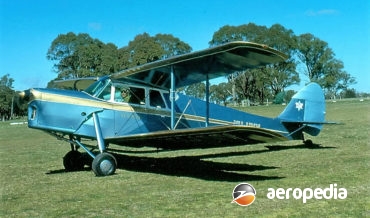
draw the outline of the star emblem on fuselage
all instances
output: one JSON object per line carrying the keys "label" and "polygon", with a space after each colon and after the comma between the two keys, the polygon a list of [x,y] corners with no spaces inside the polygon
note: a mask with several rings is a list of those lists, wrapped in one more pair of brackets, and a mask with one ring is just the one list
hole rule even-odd
{"label": "star emblem on fuselage", "polygon": [[298,111],[303,110],[303,108],[304,104],[300,101],[299,101],[295,103],[295,106]]}

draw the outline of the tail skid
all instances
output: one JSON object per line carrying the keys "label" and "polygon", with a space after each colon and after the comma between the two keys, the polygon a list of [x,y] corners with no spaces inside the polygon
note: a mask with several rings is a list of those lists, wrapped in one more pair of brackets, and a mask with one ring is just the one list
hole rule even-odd
{"label": "tail skid", "polygon": [[328,124],[330,123],[325,121],[325,100],[323,91],[319,85],[315,83],[311,83],[305,87],[293,96],[291,100],[285,109],[278,117],[291,134],[288,135],[295,139],[303,139],[303,132],[307,133],[310,135],[315,136],[319,134],[322,128],[322,124]]}

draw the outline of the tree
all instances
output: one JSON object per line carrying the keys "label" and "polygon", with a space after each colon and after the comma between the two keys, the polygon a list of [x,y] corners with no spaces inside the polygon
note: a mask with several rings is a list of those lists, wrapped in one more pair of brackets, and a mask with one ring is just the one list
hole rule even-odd
{"label": "tree", "polygon": [[266,97],[270,97],[268,90],[267,92],[268,87],[265,76],[259,69],[249,69],[244,71],[235,73],[235,74],[228,77],[230,82],[235,86],[235,90],[238,103],[242,100],[246,99],[253,102],[263,102]]}
{"label": "tree", "polygon": [[305,73],[311,82],[319,82],[320,78],[325,75],[324,68],[324,64],[333,59],[333,51],[329,48],[327,43],[312,35],[307,33],[308,34],[303,34],[298,37],[298,56],[301,61],[306,67]]}
{"label": "tree", "polygon": [[210,47],[220,45],[228,42],[235,41],[249,41],[264,44],[266,43],[265,33],[267,32],[267,28],[264,26],[259,26],[253,23],[248,23],[250,24],[246,24],[238,26],[232,26],[226,25],[222,27],[217,31],[214,34],[211,41],[209,43]]}
{"label": "tree", "polygon": [[105,44],[99,40],[91,38],[88,34],[75,34],[71,32],[66,34],[61,34],[55,39],[53,41],[47,53],[47,59],[56,62],[54,65],[55,70],[58,74],[58,79],[64,79],[94,76],[99,76],[115,72],[118,68],[117,47],[111,43]]}
{"label": "tree", "polygon": [[357,96],[356,90],[352,88],[353,89],[346,89],[341,92],[341,96],[344,98],[356,98]]}
{"label": "tree", "polygon": [[169,57],[188,53],[192,51],[192,50],[191,46],[184,42],[183,42],[178,38],[170,34],[156,34],[154,38],[155,42],[159,44],[164,52],[161,58],[162,59],[168,58]]}
{"label": "tree", "polygon": [[2,76],[0,80],[0,85],[1,91],[4,91],[6,89],[13,89],[13,85],[14,79],[9,76],[11,75],[7,74],[3,76]]}
{"label": "tree", "polygon": [[344,66],[343,62],[335,58],[335,54],[325,41],[323,41],[309,33],[298,36],[298,53],[297,55],[301,62],[305,67],[305,73],[311,82],[316,82],[322,86],[325,90],[328,95],[335,96],[338,91],[347,89],[349,85],[353,84],[356,82],[354,77],[349,74],[343,70]]}
{"label": "tree", "polygon": [[136,36],[133,41],[129,42],[128,46],[119,49],[118,53],[120,64],[120,68],[124,69],[155,61],[160,59],[164,59],[168,58],[172,56],[183,54],[191,52],[192,48],[188,44],[173,36],[169,34],[158,34],[152,38],[148,33],[144,33]]}
{"label": "tree", "polygon": [[128,61],[128,66],[126,67],[132,67],[140,65],[158,60],[162,57],[163,53],[164,53],[160,45],[155,41],[153,37],[146,33],[139,35],[137,35],[133,41],[130,41],[128,47],[124,47],[129,51],[122,51],[127,55]]}
{"label": "tree", "polygon": [[300,80],[298,72],[296,70],[297,62],[294,58],[296,53],[297,44],[297,40],[292,30],[287,29],[279,24],[274,24],[268,29],[267,34],[268,35],[267,40],[268,45],[288,55],[289,57],[287,61],[281,62],[262,68],[262,72],[266,75],[266,81],[269,86],[269,88],[274,96],[289,86],[296,84],[299,84]]}
{"label": "tree", "polygon": [[[135,37],[133,41],[130,41],[128,45],[118,49],[113,43],[104,43],[97,39],[93,39],[89,35],[84,33],[75,35],[77,34],[70,32],[66,34],[60,34],[52,43],[47,53],[47,59],[55,62],[54,69],[58,75],[55,80],[62,79],[69,79],[93,76],[100,76],[115,73],[115,72],[161,59],[164,59],[172,56],[191,52],[192,48],[188,44],[169,34],[158,34],[153,37],[146,33],[140,34]],[[48,83],[53,84],[52,81]]]}
{"label": "tree", "polygon": [[270,97],[271,94],[275,95],[291,85],[299,83],[299,74],[295,71],[296,63],[293,57],[296,49],[296,41],[295,36],[292,30],[285,29],[282,25],[276,24],[268,28],[264,26],[260,26],[250,23],[249,24],[237,26],[224,26],[214,33],[212,40],[210,42],[210,46],[213,46],[236,40],[248,41],[252,41],[257,43],[266,44],[289,55],[290,57],[287,61],[256,69],[249,70],[242,72],[238,72],[229,78],[229,82],[234,83],[239,96],[246,99],[263,102],[266,97]]}
{"label": "tree", "polygon": [[210,88],[210,97],[211,101],[213,101],[219,104],[220,103],[222,102],[226,107],[227,103],[227,98],[228,100],[231,96],[232,98],[232,85],[233,84],[224,82],[217,85],[212,85]]}
{"label": "tree", "polygon": [[13,85],[14,79],[11,78],[9,74],[5,74],[7,75],[2,76],[0,80],[0,119],[2,120],[10,118],[12,110],[12,106],[14,105],[14,98],[13,98],[15,93],[13,89]]}
{"label": "tree", "polygon": [[99,42],[96,44],[100,46],[94,50],[98,53],[96,53],[96,58],[94,59],[93,66],[95,66],[94,71],[95,72],[99,75],[111,74],[118,71],[119,69],[118,54],[117,56],[118,50],[117,46],[112,43],[110,43],[104,44]]}
{"label": "tree", "polygon": [[295,84],[299,84],[300,80],[299,75],[294,69],[296,65],[295,65],[293,61],[283,62],[275,64],[261,68],[261,71],[264,75],[265,82],[267,86],[267,90],[270,90],[271,94],[274,96],[280,92],[284,91],[285,89],[286,88],[290,86]]}
{"label": "tree", "polygon": [[186,87],[185,90],[185,94],[188,95],[193,96],[200,99],[204,99],[205,98],[206,86],[204,83],[197,83]]}

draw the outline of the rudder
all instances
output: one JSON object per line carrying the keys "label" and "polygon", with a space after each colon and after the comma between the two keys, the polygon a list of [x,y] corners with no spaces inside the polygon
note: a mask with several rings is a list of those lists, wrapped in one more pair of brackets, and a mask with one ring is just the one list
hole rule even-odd
{"label": "rudder", "polygon": [[322,128],[322,126],[325,122],[325,100],[323,91],[321,87],[316,83],[310,83],[292,97],[292,99],[282,113],[278,117],[281,121],[291,133],[292,139],[303,139],[302,132],[305,132],[309,134],[314,136],[318,135]]}

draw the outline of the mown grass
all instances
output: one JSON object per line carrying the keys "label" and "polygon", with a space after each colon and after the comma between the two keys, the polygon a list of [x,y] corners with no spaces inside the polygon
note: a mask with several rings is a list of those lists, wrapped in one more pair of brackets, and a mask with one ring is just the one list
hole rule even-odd
{"label": "mown grass", "polygon": [[[306,148],[298,141],[209,149],[197,149],[182,151],[157,151],[149,148],[139,149],[112,146],[112,148],[122,148],[124,152],[114,154],[118,157],[119,167],[114,177],[95,177],[91,171],[71,172],[65,173],[63,169],[62,158],[69,149],[69,145],[40,131],[29,129],[24,125],[11,125],[7,122],[0,122],[1,162],[1,196],[0,217],[180,217],[347,217],[359,217],[370,216],[370,175],[369,171],[370,159],[369,141],[370,125],[370,100],[361,101],[354,101],[327,103],[327,119],[344,123],[339,125],[327,125],[318,137],[312,137],[313,141],[320,146],[316,148]],[[346,188],[349,194],[345,200],[308,200],[306,204],[293,198],[282,200],[271,200],[266,197],[269,188],[325,188],[334,183],[340,188]],[[248,182],[256,188],[257,197],[254,203],[246,208],[231,203],[233,188],[241,182]],[[282,111],[283,106],[260,106],[245,109],[252,112],[258,112],[268,116],[275,116]]]}

